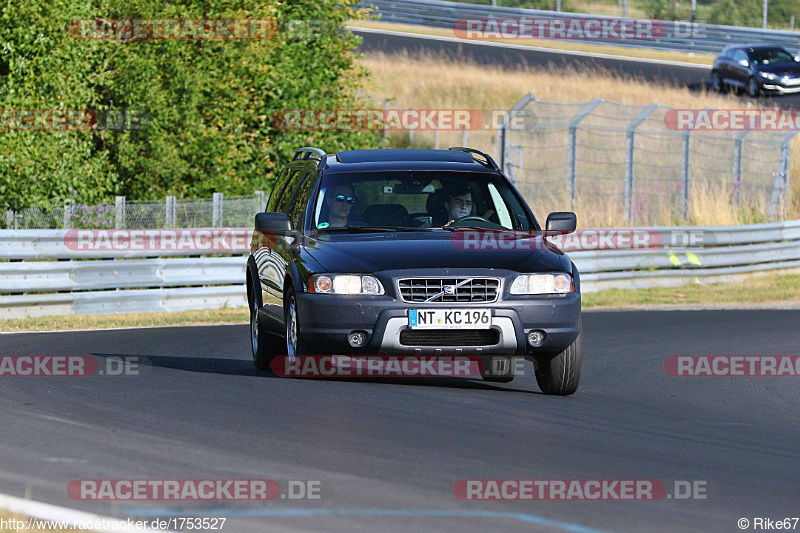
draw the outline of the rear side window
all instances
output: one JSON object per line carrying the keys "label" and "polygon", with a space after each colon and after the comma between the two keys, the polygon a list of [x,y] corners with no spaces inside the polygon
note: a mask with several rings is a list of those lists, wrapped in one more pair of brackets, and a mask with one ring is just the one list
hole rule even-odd
{"label": "rear side window", "polygon": [[267,204],[266,209],[267,212],[276,212],[276,208],[279,201],[288,184],[288,180],[287,178],[290,168],[286,167],[281,171],[276,179]]}
{"label": "rear side window", "polygon": [[301,168],[293,167],[286,188],[278,201],[275,211],[284,213],[288,213],[289,208],[298,186],[300,182],[305,176],[305,170]]}
{"label": "rear side window", "polygon": [[289,210],[288,215],[295,229],[302,229],[304,215],[315,184],[314,172],[308,169],[297,172],[300,177],[300,182]]}

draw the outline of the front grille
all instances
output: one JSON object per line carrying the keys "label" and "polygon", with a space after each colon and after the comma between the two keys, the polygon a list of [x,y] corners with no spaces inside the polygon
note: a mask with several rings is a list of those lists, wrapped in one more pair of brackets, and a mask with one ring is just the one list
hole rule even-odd
{"label": "front grille", "polygon": [[424,346],[429,347],[440,346],[492,346],[498,344],[499,340],[499,331],[492,329],[479,329],[447,330],[425,329],[407,329],[400,332],[400,344],[406,346]]}
{"label": "front grille", "polygon": [[406,302],[425,302],[435,296],[430,302],[434,303],[451,302],[491,302],[496,300],[500,283],[499,279],[493,278],[467,277],[460,277],[456,278],[405,278],[398,281],[401,299]]}

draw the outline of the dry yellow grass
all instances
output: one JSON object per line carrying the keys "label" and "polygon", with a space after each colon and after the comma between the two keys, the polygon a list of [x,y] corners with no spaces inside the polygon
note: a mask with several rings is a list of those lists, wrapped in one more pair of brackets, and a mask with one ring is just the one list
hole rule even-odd
{"label": "dry yellow grass", "polygon": [[529,91],[540,99],[565,102],[583,102],[599,96],[611,101],[639,104],[659,103],[668,106],[688,108],[716,107],[721,108],[742,108],[741,100],[731,95],[721,95],[648,83],[640,80],[617,77],[599,68],[593,68],[589,71],[524,68],[513,70],[472,64],[467,60],[449,61],[433,56],[422,57],[405,54],[370,54],[359,61],[371,72],[370,94],[380,101],[387,97],[401,105],[428,107],[444,106],[485,109],[492,108],[507,109]]}
{"label": "dry yellow grass", "polygon": [[0,332],[53,331],[62,330],[97,329],[122,328],[204,326],[219,325],[245,324],[249,322],[249,312],[247,307],[240,308],[229,308],[175,312],[140,313],[103,315],[82,315],[54,316],[0,320]]}
{"label": "dry yellow grass", "polygon": [[[584,102],[600,96],[608,101],[644,105],[656,102],[669,107],[698,109],[707,108],[738,109],[743,107],[742,101],[734,95],[726,95],[648,83],[639,79],[623,78],[597,68],[590,71],[522,68],[515,70],[475,65],[465,60],[447,61],[431,56],[420,56],[371,54],[359,60],[372,74],[366,91],[380,106],[385,99],[390,99],[394,107],[428,109],[435,108],[456,109],[507,110],[528,92],[543,100],[554,102]],[[650,214],[645,218],[634,219],[633,224],[672,224],[685,223],[722,225],[760,222],[759,214],[767,211],[759,199],[743,198],[739,206],[731,205],[732,192],[728,186],[704,184],[692,186],[689,221],[682,221],[674,206],[658,198],[648,198]],[[615,189],[615,193],[583,194],[575,208],[583,227],[596,226],[628,225],[623,216],[621,195]],[[521,184],[522,192],[530,199],[535,212],[540,216],[550,210],[571,209],[564,194],[544,198],[540,189],[534,193]],[[794,139],[792,162],[792,200],[788,208],[789,218],[800,218],[800,140]],[[468,131],[467,145],[496,154],[496,130]],[[439,147],[462,145],[462,131],[441,131]],[[416,146],[433,146],[433,137],[430,132],[417,132],[414,141]],[[731,170],[725,169],[719,173],[719,181],[731,180]],[[713,165],[717,154],[708,154],[703,163]],[[402,144],[408,140],[395,138],[393,144]],[[651,148],[667,150],[654,143]],[[546,145],[545,137],[540,142]]]}

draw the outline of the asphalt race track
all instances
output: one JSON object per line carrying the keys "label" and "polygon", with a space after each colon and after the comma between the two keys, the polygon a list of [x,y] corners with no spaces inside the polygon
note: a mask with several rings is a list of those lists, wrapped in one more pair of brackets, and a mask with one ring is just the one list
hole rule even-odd
{"label": "asphalt race track", "polygon": [[[795,355],[800,349],[800,311],[750,311],[592,312],[584,314],[586,354],[581,389],[572,398],[540,395],[527,362],[524,374],[507,385],[491,385],[479,380],[422,378],[412,381],[287,379],[256,371],[249,359],[248,325],[232,326],[0,335],[0,355],[43,355],[144,356],[151,362],[137,377],[0,377],[0,492],[22,497],[27,488],[34,500],[115,516],[226,516],[225,531],[471,531],[738,531],[737,519],[797,517],[800,513],[800,384],[797,377],[671,377],[663,367],[669,355]],[[65,489],[72,479],[258,479],[322,481],[322,499],[302,501],[275,500],[265,503],[86,502],[70,500]],[[677,479],[707,483],[707,499],[642,501],[466,502],[454,498],[453,485],[459,479],[663,479],[669,491]]]}
{"label": "asphalt race track", "polygon": [[[366,53],[377,52],[392,53],[406,51],[413,56],[422,54],[439,55],[459,61],[468,60],[479,64],[501,66],[508,68],[538,67],[543,68],[569,68],[585,71],[587,76],[591,76],[600,69],[622,77],[637,78],[661,84],[689,88],[696,91],[707,90],[710,79],[710,68],[692,66],[676,62],[652,62],[645,60],[610,57],[591,57],[585,54],[572,54],[557,50],[535,49],[512,45],[506,46],[494,44],[451,39],[413,37],[392,32],[381,32],[353,28],[352,32],[364,38],[360,51]],[[777,106],[787,109],[800,109],[800,94],[792,95],[758,98],[758,104],[767,107]],[[744,107],[753,101],[749,97],[742,95],[741,99]],[[565,99],[569,100],[569,88],[565,86]],[[535,86],[529,89],[535,95]]]}

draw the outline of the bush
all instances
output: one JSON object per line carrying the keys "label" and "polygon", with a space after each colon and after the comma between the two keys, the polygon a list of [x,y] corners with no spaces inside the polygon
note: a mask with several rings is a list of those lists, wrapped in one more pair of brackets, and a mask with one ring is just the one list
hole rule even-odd
{"label": "bush", "polygon": [[[243,194],[271,187],[273,170],[289,159],[297,147],[313,144],[330,151],[380,145],[378,132],[290,132],[278,130],[271,121],[273,112],[286,109],[330,109],[366,107],[360,90],[366,73],[354,64],[352,53],[358,38],[342,30],[345,21],[364,15],[354,8],[354,0],[319,0],[312,3],[280,3],[274,0],[254,5],[243,0],[212,0],[182,4],[165,4],[142,0],[71,1],[61,0],[32,0],[24,2],[9,2],[0,7],[0,109],[95,109],[101,114],[116,110],[139,113],[146,118],[141,129],[126,131],[5,131],[0,137],[0,203],[14,209],[36,204],[60,203],[77,189],[77,200],[86,204],[99,203],[121,193],[133,199],[155,199],[170,194],[182,197],[208,197],[213,192]],[[275,38],[263,40],[79,40],[66,31],[71,20],[97,17],[145,19],[277,19],[281,30]]]}

